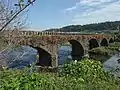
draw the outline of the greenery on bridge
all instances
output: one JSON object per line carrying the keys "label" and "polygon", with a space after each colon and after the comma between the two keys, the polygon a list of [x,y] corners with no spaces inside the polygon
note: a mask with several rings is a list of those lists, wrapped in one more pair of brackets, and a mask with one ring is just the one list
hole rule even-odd
{"label": "greenery on bridge", "polygon": [[63,65],[63,66],[58,73],[47,73],[42,72],[40,73],[34,72],[33,73],[34,67],[28,69],[22,70],[8,70],[4,69],[1,71],[0,72],[0,90],[119,90],[120,88],[120,79],[116,77],[114,77],[111,73],[104,71],[103,66],[100,62],[92,60],[86,59],[83,60],[78,62],[72,62],[68,64]]}

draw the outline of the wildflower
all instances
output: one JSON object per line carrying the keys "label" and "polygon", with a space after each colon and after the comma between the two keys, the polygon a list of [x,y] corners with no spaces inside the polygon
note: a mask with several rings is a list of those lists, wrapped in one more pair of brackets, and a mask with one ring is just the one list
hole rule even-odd
{"label": "wildflower", "polygon": [[77,60],[75,60],[74,62],[76,65],[77,61]]}

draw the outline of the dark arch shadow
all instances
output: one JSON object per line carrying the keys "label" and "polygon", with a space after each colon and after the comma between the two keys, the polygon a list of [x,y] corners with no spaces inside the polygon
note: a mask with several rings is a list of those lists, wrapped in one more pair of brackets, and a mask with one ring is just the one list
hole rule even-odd
{"label": "dark arch shadow", "polygon": [[89,49],[93,49],[94,48],[99,47],[99,45],[96,39],[93,39],[89,40]]}
{"label": "dark arch shadow", "polygon": [[108,42],[107,39],[104,38],[101,42],[100,45],[103,46],[108,46]]}
{"label": "dark arch shadow", "polygon": [[82,56],[84,56],[84,48],[83,47],[78,41],[74,40],[71,40],[69,41],[72,46],[72,50],[71,55],[73,60],[78,60],[82,59]]}
{"label": "dark arch shadow", "polygon": [[112,37],[109,41],[109,43],[113,43],[114,41]]}
{"label": "dark arch shadow", "polygon": [[37,50],[37,52],[39,56],[39,60],[37,61],[36,65],[41,66],[52,66],[52,59],[50,53],[49,53],[43,49],[39,47],[37,47],[29,46]]}

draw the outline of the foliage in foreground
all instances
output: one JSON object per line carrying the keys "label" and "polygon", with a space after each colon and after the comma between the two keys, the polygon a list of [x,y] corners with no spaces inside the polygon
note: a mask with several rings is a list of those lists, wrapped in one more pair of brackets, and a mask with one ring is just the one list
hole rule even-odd
{"label": "foliage in foreground", "polygon": [[69,63],[71,64],[65,64],[61,70],[62,71],[57,74],[46,73],[42,72],[43,73],[32,72],[31,69],[21,70],[6,70],[0,71],[0,90],[119,90],[120,86],[120,84],[119,86],[120,81],[119,79],[114,77],[108,73],[103,70],[103,66],[100,62],[96,61],[92,61],[92,60],[85,59],[85,60],[80,61],[76,63],[74,62]]}

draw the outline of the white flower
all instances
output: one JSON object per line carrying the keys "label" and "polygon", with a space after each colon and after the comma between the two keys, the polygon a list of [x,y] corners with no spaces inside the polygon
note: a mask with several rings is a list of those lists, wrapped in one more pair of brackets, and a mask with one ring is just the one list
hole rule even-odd
{"label": "white flower", "polygon": [[75,60],[74,62],[76,65],[77,61],[77,60]]}

